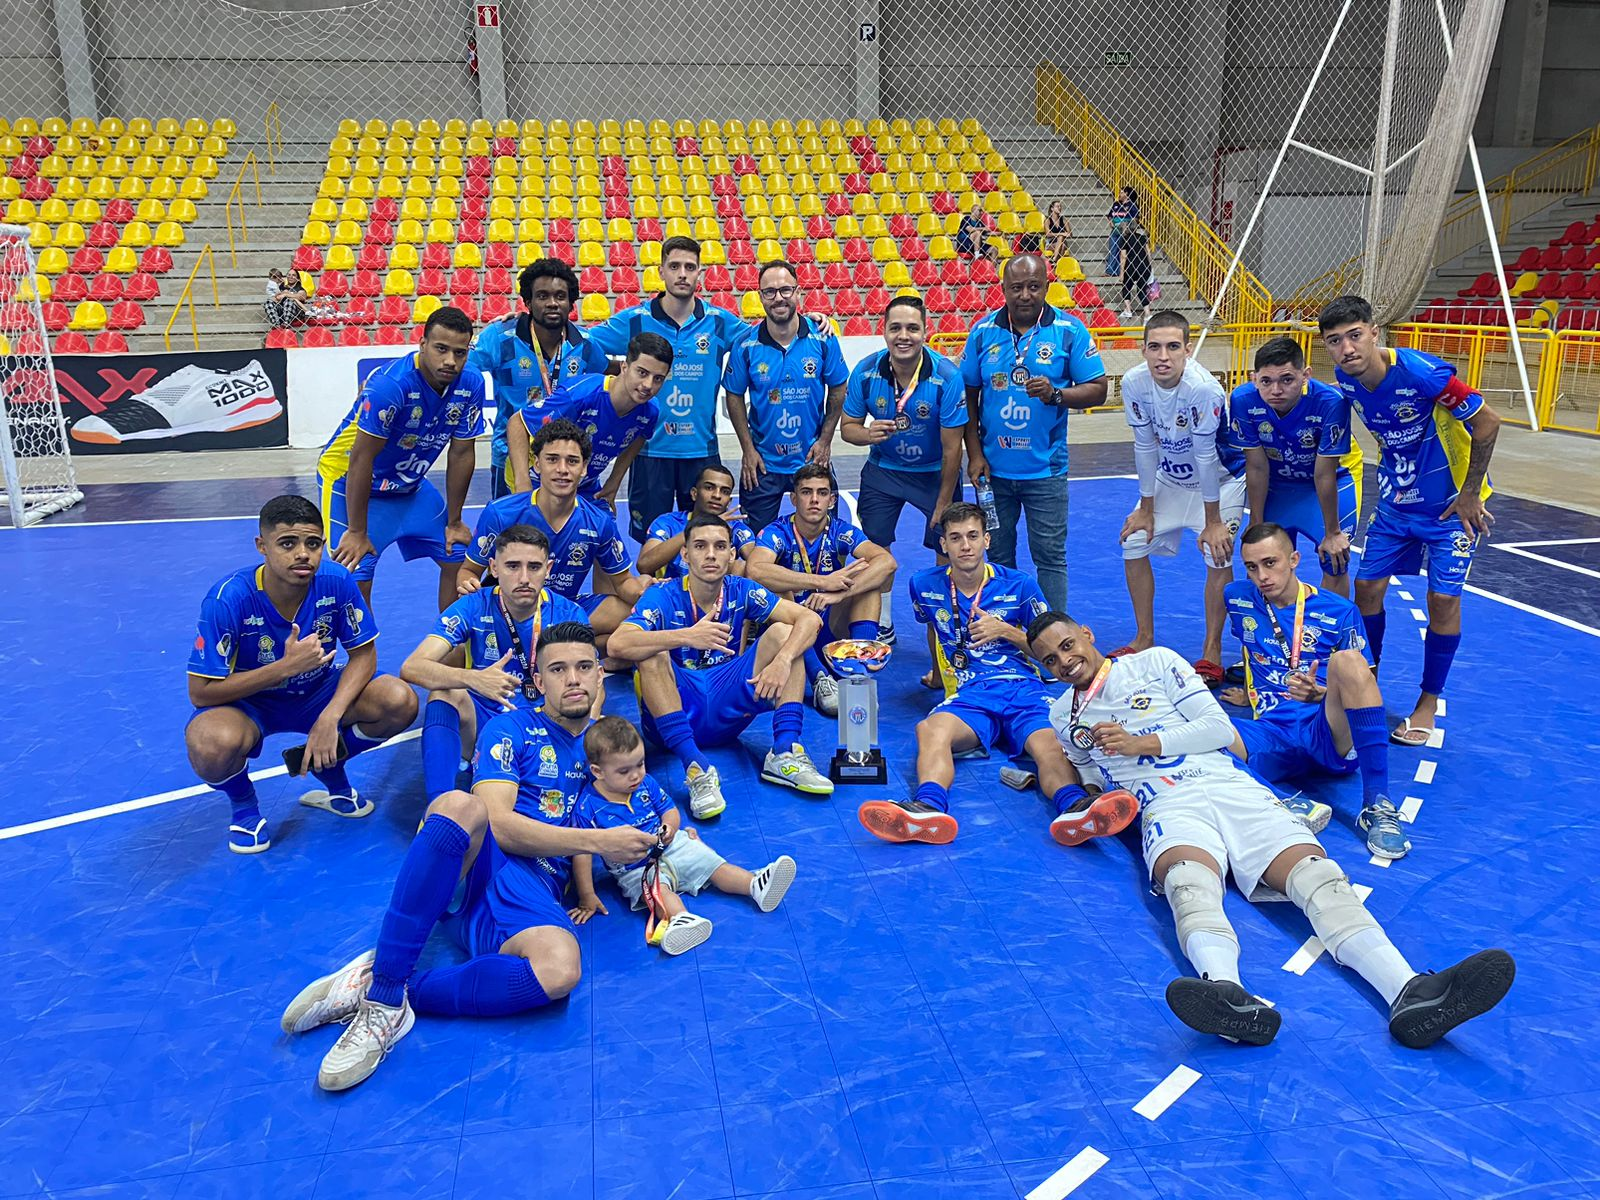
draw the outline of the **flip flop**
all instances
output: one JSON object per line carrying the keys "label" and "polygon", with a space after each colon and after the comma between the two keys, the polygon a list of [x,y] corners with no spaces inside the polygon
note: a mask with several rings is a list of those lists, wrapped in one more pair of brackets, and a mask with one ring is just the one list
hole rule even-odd
{"label": "flip flop", "polygon": [[1212,689],[1218,688],[1224,682],[1224,671],[1220,664],[1207,659],[1201,659],[1194,662],[1192,666],[1196,674]]}
{"label": "flip flop", "polygon": [[1394,744],[1411,748],[1425,747],[1432,732],[1432,728],[1412,725],[1408,716],[1390,733],[1389,740]]}

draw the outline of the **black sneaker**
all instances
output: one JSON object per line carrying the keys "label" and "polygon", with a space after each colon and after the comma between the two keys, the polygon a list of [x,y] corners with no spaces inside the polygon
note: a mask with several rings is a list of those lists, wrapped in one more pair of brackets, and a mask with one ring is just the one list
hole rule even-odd
{"label": "black sneaker", "polygon": [[1170,1009],[1184,1024],[1197,1031],[1252,1045],[1266,1045],[1272,1042],[1281,1025],[1281,1017],[1276,1010],[1235,983],[1183,976],[1170,982],[1166,990],[1166,999]]}
{"label": "black sneaker", "polygon": [[1224,672],[1224,682],[1229,685],[1244,686],[1247,678],[1246,669],[1243,660],[1226,668]]}
{"label": "black sneaker", "polygon": [[958,833],[958,823],[954,817],[920,801],[910,799],[899,801],[877,800],[864,802],[858,809],[858,818],[866,829],[880,839],[893,843],[918,842],[938,845],[949,844]]}
{"label": "black sneaker", "polygon": [[1490,949],[1475,954],[1442,972],[1416,976],[1405,987],[1392,1005],[1389,1027],[1392,1036],[1404,1046],[1415,1049],[1427,1048],[1461,1023],[1488,1012],[1498,1004],[1508,992],[1516,973],[1514,959],[1502,949]]}

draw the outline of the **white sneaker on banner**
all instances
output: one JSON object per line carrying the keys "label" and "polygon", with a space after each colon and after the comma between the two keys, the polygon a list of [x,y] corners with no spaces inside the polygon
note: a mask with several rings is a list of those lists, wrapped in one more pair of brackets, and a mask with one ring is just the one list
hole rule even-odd
{"label": "white sneaker on banner", "polygon": [[145,391],[118,399],[99,414],[82,418],[69,430],[74,440],[98,444],[120,444],[131,441],[167,438],[202,432],[233,432],[269,423],[285,411],[261,362],[252,359],[245,367],[232,371],[214,371],[194,365],[185,366]]}

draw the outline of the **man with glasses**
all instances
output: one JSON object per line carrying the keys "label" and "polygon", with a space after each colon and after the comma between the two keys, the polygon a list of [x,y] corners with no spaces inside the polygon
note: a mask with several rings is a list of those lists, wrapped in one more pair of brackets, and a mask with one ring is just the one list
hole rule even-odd
{"label": "man with glasses", "polygon": [[749,525],[757,533],[777,516],[783,496],[793,487],[794,473],[807,462],[830,468],[832,439],[842,412],[849,372],[830,322],[801,316],[802,294],[793,265],[781,260],[761,265],[758,285],[767,316],[730,352],[723,379],[729,417],[742,449],[740,506]]}

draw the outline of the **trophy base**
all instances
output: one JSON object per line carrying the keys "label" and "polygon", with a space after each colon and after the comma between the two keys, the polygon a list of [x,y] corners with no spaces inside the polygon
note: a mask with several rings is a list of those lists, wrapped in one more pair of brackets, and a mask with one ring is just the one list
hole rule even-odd
{"label": "trophy base", "polygon": [[887,784],[887,767],[881,752],[875,748],[862,754],[853,754],[844,750],[837,750],[830,764],[829,777],[835,784]]}

